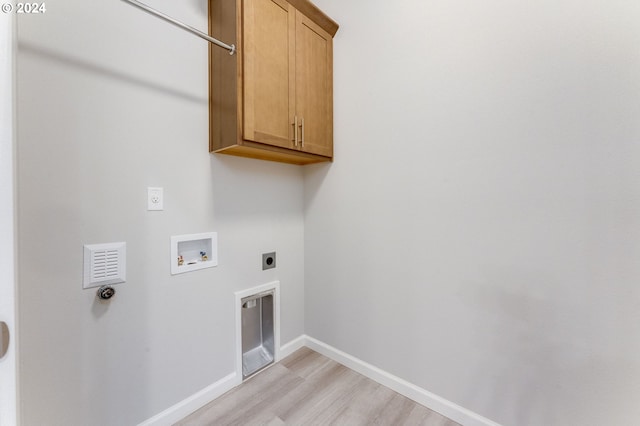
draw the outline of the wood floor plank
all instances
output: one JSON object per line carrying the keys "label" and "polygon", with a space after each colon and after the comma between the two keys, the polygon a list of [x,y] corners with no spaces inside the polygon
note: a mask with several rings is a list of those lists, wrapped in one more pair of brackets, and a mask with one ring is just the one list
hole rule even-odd
{"label": "wood floor plank", "polygon": [[369,424],[372,416],[376,416],[378,411],[376,408],[384,404],[392,395],[392,391],[371,380],[365,378],[359,389],[337,415],[333,420],[331,424],[338,425],[362,425]]}
{"label": "wood floor plank", "polygon": [[396,393],[395,393],[371,423],[377,425],[402,425],[406,424],[406,420],[416,403],[401,395]]}
{"label": "wood floor plank", "polygon": [[266,426],[279,426],[287,424],[284,421],[277,417],[276,417],[269,422],[270,423],[265,423]]}
{"label": "wood floor plank", "polygon": [[194,413],[176,424],[182,426],[220,425],[247,424],[251,418],[258,416],[259,411],[281,395],[293,389],[299,384],[303,383],[303,379],[292,373],[283,366],[276,364],[252,378],[246,381],[240,386],[226,393],[219,398]]}
{"label": "wood floor plank", "polygon": [[339,364],[326,378],[309,383],[310,386],[306,389],[308,396],[297,405],[279,416],[288,424],[298,425],[311,424],[317,424],[322,423],[323,417],[330,417],[332,412],[337,409],[352,395],[358,384],[362,380],[362,376]]}
{"label": "wood floor plank", "polygon": [[458,425],[457,423],[440,414],[421,405],[416,404],[407,418],[404,424],[408,426],[416,425],[427,426],[454,426]]}
{"label": "wood floor plank", "polygon": [[302,348],[280,362],[266,369],[179,422],[177,426],[238,425],[267,425],[271,426],[292,425],[383,425],[460,426],[451,420],[413,401],[308,348]]}

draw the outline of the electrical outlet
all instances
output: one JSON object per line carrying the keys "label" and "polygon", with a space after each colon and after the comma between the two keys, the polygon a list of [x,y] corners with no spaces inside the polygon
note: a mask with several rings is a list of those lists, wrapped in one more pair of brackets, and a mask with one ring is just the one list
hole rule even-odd
{"label": "electrical outlet", "polygon": [[147,198],[148,206],[147,210],[152,211],[159,211],[163,210],[163,188],[159,187],[148,187],[148,194]]}

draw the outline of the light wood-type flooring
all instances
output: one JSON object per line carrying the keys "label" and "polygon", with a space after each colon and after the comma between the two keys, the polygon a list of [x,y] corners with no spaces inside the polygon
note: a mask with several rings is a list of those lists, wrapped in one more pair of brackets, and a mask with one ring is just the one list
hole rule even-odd
{"label": "light wood-type flooring", "polygon": [[286,358],[246,381],[176,424],[181,426],[230,425],[346,425],[350,426],[365,425],[401,425],[456,426],[457,423],[419,404],[308,348],[302,348]]}

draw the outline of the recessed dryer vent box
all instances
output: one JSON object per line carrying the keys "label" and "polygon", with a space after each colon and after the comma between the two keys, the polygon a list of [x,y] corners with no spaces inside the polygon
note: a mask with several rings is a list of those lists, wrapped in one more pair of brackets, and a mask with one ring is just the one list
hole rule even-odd
{"label": "recessed dryer vent box", "polygon": [[171,275],[217,266],[217,232],[204,233],[176,236],[171,236]]}
{"label": "recessed dryer vent box", "polygon": [[241,299],[242,307],[242,331],[242,364],[243,380],[274,362],[275,347],[274,346],[275,329],[274,324],[274,290],[273,290]]}

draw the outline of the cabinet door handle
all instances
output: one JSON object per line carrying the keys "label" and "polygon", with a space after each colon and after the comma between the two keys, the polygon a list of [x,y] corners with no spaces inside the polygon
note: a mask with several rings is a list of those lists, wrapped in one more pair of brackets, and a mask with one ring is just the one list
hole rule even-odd
{"label": "cabinet door handle", "polygon": [[302,116],[301,121],[301,126],[300,124],[301,130],[301,147],[304,147],[304,119]]}
{"label": "cabinet door handle", "polygon": [[294,140],[294,146],[298,147],[297,146],[298,142],[298,120],[296,115],[294,118],[294,123],[292,123],[292,124],[294,128],[294,137],[293,142]]}

